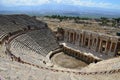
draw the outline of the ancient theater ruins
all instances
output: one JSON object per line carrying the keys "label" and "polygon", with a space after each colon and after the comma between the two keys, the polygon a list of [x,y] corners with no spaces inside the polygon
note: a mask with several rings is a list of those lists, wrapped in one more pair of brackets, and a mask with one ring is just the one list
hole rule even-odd
{"label": "ancient theater ruins", "polygon": [[61,32],[58,28],[58,33],[56,34],[60,34],[56,37],[59,39],[61,39],[59,40],[63,42],[61,43],[64,43],[69,46],[69,44],[70,44],[76,47],[81,50],[83,50],[79,48],[84,48],[86,53],[87,53],[87,49],[88,50],[94,54],[94,55],[100,57],[98,58],[106,59],[114,57],[119,55],[120,49],[120,37],[118,36],[107,35],[107,34],[95,32],[87,30],[78,30],[66,28],[60,28],[61,30]]}
{"label": "ancient theater ruins", "polygon": [[50,29],[48,24],[37,19],[35,18],[37,17],[33,17],[26,15],[22,14],[20,15],[0,15],[0,80],[119,80],[120,78],[120,56],[119,58],[120,52],[120,37],[116,35],[109,35],[104,33],[92,31],[92,30],[77,29],[67,28],[61,28],[59,27],[57,31],[53,31]]}

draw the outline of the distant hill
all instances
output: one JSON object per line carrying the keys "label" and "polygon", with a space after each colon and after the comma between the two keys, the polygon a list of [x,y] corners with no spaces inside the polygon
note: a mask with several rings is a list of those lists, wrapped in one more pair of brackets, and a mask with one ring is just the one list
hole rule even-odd
{"label": "distant hill", "polygon": [[120,17],[120,12],[119,10],[105,9],[101,8],[85,7],[80,6],[78,7],[79,6],[68,5],[58,4],[60,5],[54,4],[46,4],[38,6],[34,6],[30,7],[32,6],[28,6],[16,7],[17,8],[11,7],[5,7],[1,9],[0,10],[0,14],[22,14],[20,13],[24,14],[22,13],[26,14],[40,16],[47,15],[51,15],[56,14],[68,16],[74,16],[89,17],[96,17],[94,18],[99,17],[109,17],[111,18],[116,17]]}

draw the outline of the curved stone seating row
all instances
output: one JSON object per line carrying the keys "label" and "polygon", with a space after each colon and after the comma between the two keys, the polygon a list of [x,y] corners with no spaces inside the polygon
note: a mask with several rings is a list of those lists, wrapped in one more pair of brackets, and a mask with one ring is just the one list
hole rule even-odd
{"label": "curved stone seating row", "polygon": [[43,61],[41,60],[44,59],[44,58],[42,54],[39,54],[34,51],[30,48],[24,45],[18,41],[16,40],[12,41],[12,42],[10,50],[12,53],[13,54],[17,57],[20,57],[21,59],[33,64],[40,65],[42,64],[39,62]]}
{"label": "curved stone seating row", "polygon": [[2,40],[7,34],[7,33],[1,30],[0,31],[0,41],[2,41]]}
{"label": "curved stone seating row", "polygon": [[7,33],[12,32],[14,32],[23,28],[19,26],[9,25],[0,25],[0,29],[5,32]]}
{"label": "curved stone seating row", "polygon": [[15,40],[20,41],[18,42],[22,42],[20,43],[27,46],[25,47],[28,47],[34,51],[39,54],[42,54],[44,57],[45,55],[41,53],[44,53],[43,48],[39,45],[32,39],[31,38],[31,37],[25,34],[23,35],[22,35],[16,38]]}
{"label": "curved stone seating row", "polygon": [[[46,35],[42,36],[42,41],[46,41],[47,43],[46,45],[44,42],[42,42],[39,40],[40,44],[42,44],[42,45],[40,45],[34,40],[34,38],[31,38],[31,36],[30,35],[26,35],[22,37],[18,37],[18,39],[17,40],[19,41],[20,40],[20,42],[27,46],[34,51],[38,53],[43,54],[45,56],[45,53],[47,55],[51,50],[54,50],[56,47],[58,47],[58,44],[56,44],[56,41],[52,39],[53,40],[49,39],[49,40],[46,37],[44,37]],[[17,36],[24,35],[24,34],[17,35],[15,36],[16,38]],[[11,33],[12,34],[11,36],[14,36],[14,34],[13,34],[15,32]],[[33,30],[33,31],[30,31],[34,33],[34,32],[37,32]],[[39,37],[41,37],[41,35],[43,35],[43,34],[40,34],[40,36]],[[20,31],[20,33],[22,33],[22,30]],[[18,33],[15,33],[15,34],[19,34],[19,32]],[[41,32],[37,33],[38,34]],[[51,46],[53,46],[53,48]],[[48,42],[50,42],[48,43]],[[36,46],[36,45],[38,45]],[[50,46],[50,45],[52,45]],[[43,46],[41,47],[41,46]],[[24,31],[25,32],[25,31]],[[27,31],[26,31],[27,32]],[[8,34],[9,35],[9,34]],[[10,36],[9,36],[10,37]],[[38,36],[37,36],[38,37]],[[13,37],[14,38],[14,37]],[[10,41],[10,40],[9,40]],[[51,41],[50,41],[51,40]],[[43,43],[44,43],[44,44]],[[15,48],[16,48],[16,47]]]}
{"label": "curved stone seating row", "polygon": [[11,33],[21,30],[25,30],[29,28],[39,28],[37,29],[41,28],[44,28],[48,26],[44,23],[35,19],[35,18],[27,16],[28,15],[0,15],[0,38],[4,33],[7,34]]}
{"label": "curved stone seating row", "polygon": [[[46,38],[45,33],[44,34],[40,32],[44,32],[44,30],[46,29],[40,29],[36,30],[38,29],[32,29],[34,30],[29,30],[23,31],[25,30],[16,31],[10,34],[13,34],[11,35],[7,34],[9,35],[7,39],[9,38],[10,40],[7,41],[10,42],[13,40],[14,42],[14,39],[18,41],[17,42],[19,42],[25,46],[32,50],[36,53],[38,53],[42,55],[42,56],[46,56],[50,51],[55,49],[58,48],[58,45],[54,39],[54,36],[53,38],[49,37],[47,37]],[[15,47],[14,46],[16,43],[16,42],[15,43],[11,43],[9,44],[13,46],[10,47],[16,48],[17,47],[19,47],[19,45]],[[33,34],[28,34],[31,33]],[[35,33],[37,34],[34,34]],[[34,37],[31,37],[32,36]]]}
{"label": "curved stone seating row", "polygon": [[119,69],[120,67],[120,57],[116,58],[115,58],[107,60],[102,61],[95,64],[91,64],[87,67],[83,68],[82,71],[87,71],[85,72],[94,71],[102,71],[106,70]]}
{"label": "curved stone seating row", "polygon": [[[17,26],[21,26],[22,29],[24,27],[28,25],[33,25],[37,27],[44,27],[45,24],[43,24],[43,22],[36,20],[35,18],[26,15],[0,15],[0,21],[1,22],[0,25],[9,25],[9,27],[12,27],[12,25],[16,26],[17,27]],[[20,27],[19,28],[20,28]]]}
{"label": "curved stone seating row", "polygon": [[4,31],[0,30],[0,38],[7,33],[4,32]]}
{"label": "curved stone seating row", "polygon": [[[42,30],[34,31],[27,33],[27,35],[29,35],[32,39],[34,39],[35,42],[36,42],[37,44],[40,45],[43,49],[46,49],[47,51],[46,54],[49,53],[51,50],[54,50],[55,48],[58,48],[58,45],[57,42],[56,42],[54,37],[51,37],[49,36],[50,34],[48,34],[44,30],[41,29]],[[46,36],[47,34],[48,36]],[[49,37],[48,36],[49,36]]]}
{"label": "curved stone seating row", "polygon": [[[56,70],[56,69],[50,69],[50,68],[42,67],[35,64],[34,64],[34,62],[30,63],[29,62],[25,62],[25,61],[19,60],[20,58],[16,57],[16,55],[15,55],[15,58],[18,62],[21,62],[26,64],[28,64],[33,66],[35,66],[41,69],[49,70],[54,72],[65,72],[65,73],[73,73],[73,74],[78,74],[78,75],[95,75],[95,74],[107,74],[110,73],[111,74],[111,73],[117,73],[117,72],[120,72],[120,69],[112,69],[112,70],[109,70],[107,71],[105,70],[105,71],[98,71],[98,72],[86,72],[84,71],[84,72],[75,72],[75,71],[64,71],[64,70]],[[27,48],[30,48],[24,45],[24,46],[21,44],[21,42],[15,39],[14,40],[18,41],[18,42],[16,42],[17,44],[16,44],[17,46],[15,46],[11,44],[11,46],[14,46],[14,48],[13,48],[14,50],[11,50],[11,51],[16,51],[16,52],[14,52],[14,55],[16,53],[17,54],[17,52],[21,52],[21,49],[20,48],[21,48],[23,49],[26,50]],[[18,48],[18,49],[17,48],[21,44],[20,48]],[[28,50],[31,50],[31,49],[28,49]],[[18,42],[20,43],[18,44]],[[10,49],[12,49],[11,47]],[[15,49],[17,49],[17,51]],[[23,60],[24,60],[24,57]],[[14,42],[14,41],[12,40]],[[9,49],[9,48],[7,50]],[[25,47],[24,46],[25,46]],[[25,47],[26,47],[26,48]],[[18,51],[19,50],[19,51]],[[25,52],[25,51],[24,51]],[[10,52],[9,52],[10,53]],[[29,53],[28,53],[29,54]],[[19,56],[19,55],[18,55]],[[29,57],[28,58],[29,58]],[[30,61],[31,62],[31,61]]]}
{"label": "curved stone seating row", "polygon": [[[9,39],[8,41],[9,47],[6,47],[11,50],[9,51],[13,51],[11,52],[17,56],[22,56],[23,54],[26,55],[23,59],[27,60],[25,59],[27,58],[31,57],[29,58],[34,57],[32,56],[30,57],[31,52],[32,54],[33,55],[38,54],[38,52],[39,51],[40,52],[43,52],[41,54],[43,55],[41,56],[40,55],[39,58],[34,58],[34,61],[33,59],[29,59],[32,60],[28,62],[34,62],[34,63],[38,61],[35,59],[40,59],[38,60],[42,59],[40,57],[44,56],[46,55],[44,53],[46,52],[42,51],[46,49],[39,49],[41,48],[40,45],[37,44],[34,40],[35,39],[33,39],[29,36],[26,34],[17,35],[20,33],[18,33],[14,35],[13,36],[14,39],[10,38]],[[36,50],[38,47],[38,50],[37,52]],[[54,45],[57,46],[59,45]],[[11,35],[10,37],[12,37]]]}
{"label": "curved stone seating row", "polygon": [[84,72],[78,71],[80,72],[74,71],[67,71],[63,70],[53,69],[45,67],[44,67],[34,64],[27,62],[18,57],[17,57],[14,55],[8,50],[7,49],[8,54],[9,54],[13,55],[11,57],[11,59],[23,64],[27,64],[38,68],[44,70],[46,70],[54,72],[58,72],[67,73],[71,73],[77,75],[97,75],[106,74],[110,74],[119,73],[120,71],[120,69],[114,69],[110,70],[106,71],[108,70],[104,71],[100,71],[90,72]]}
{"label": "curved stone seating row", "polygon": [[[100,74],[92,75],[81,75],[77,74],[77,75],[73,73],[74,74],[67,72],[69,73],[65,72],[64,73],[62,72],[56,72],[59,70],[55,70],[54,72],[51,70],[46,70],[42,67],[38,66],[34,66],[26,64],[20,63],[17,61],[12,61],[11,59],[1,58],[0,56],[0,62],[1,66],[0,67],[1,71],[0,74],[1,72],[0,76],[2,77],[2,80],[8,80],[6,79],[17,80],[21,80],[22,78],[22,80],[26,79],[24,80],[31,79],[36,80],[40,79],[42,80],[46,79],[46,75],[47,77],[49,74],[49,78],[48,76],[47,79],[58,80],[71,80],[71,76],[75,76],[74,77],[74,78],[72,77],[72,79],[83,80],[119,80],[119,77],[120,73],[111,74],[113,73],[108,74],[104,74],[98,75]],[[15,73],[19,73],[17,72],[22,73],[22,75],[20,74],[13,74]],[[26,75],[26,73],[32,74],[30,75]],[[39,67],[41,68],[36,68]],[[44,69],[41,69],[42,68]],[[32,76],[34,77],[31,77]],[[54,79],[53,78],[54,76]]]}

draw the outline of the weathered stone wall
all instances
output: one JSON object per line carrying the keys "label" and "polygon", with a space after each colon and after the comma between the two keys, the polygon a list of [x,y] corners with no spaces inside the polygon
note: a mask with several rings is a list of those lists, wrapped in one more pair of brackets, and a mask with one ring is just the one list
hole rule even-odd
{"label": "weathered stone wall", "polygon": [[108,54],[110,55],[117,56],[120,50],[120,45],[119,47],[120,39],[119,41],[120,37],[116,36],[111,36],[106,34],[98,33],[90,31],[84,30],[77,30],[65,28],[63,29],[64,35],[63,34],[64,38],[64,41],[75,45],[78,46],[82,47],[87,48],[94,51],[99,53],[108,55]]}
{"label": "weathered stone wall", "polygon": [[93,63],[93,62],[97,63],[98,61],[102,61],[101,60],[93,57],[89,55],[84,55],[86,54],[82,53],[79,52],[66,47],[63,47],[63,51],[66,55],[67,54],[71,56],[75,56],[74,57],[85,62],[89,64],[89,63]]}

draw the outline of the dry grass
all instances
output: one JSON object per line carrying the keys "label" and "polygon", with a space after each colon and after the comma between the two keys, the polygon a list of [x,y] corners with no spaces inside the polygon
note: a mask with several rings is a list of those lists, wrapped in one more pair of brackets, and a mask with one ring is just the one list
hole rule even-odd
{"label": "dry grass", "polygon": [[[85,24],[75,23],[74,21],[70,20],[65,20],[61,22],[59,22],[59,21],[55,19],[56,20],[52,19],[48,19],[48,17],[46,21],[46,19],[42,20],[43,21],[47,23],[50,28],[54,31],[56,31],[58,27],[72,28],[82,30],[88,30],[96,32],[103,33],[111,35],[116,35],[116,32],[120,32],[120,29],[118,28],[110,27],[106,26],[102,26],[98,24],[99,23],[93,20],[92,21],[88,20],[88,22],[92,23],[90,24]],[[40,20],[42,19],[38,18],[36,18]]]}

